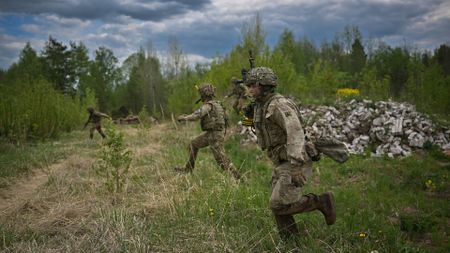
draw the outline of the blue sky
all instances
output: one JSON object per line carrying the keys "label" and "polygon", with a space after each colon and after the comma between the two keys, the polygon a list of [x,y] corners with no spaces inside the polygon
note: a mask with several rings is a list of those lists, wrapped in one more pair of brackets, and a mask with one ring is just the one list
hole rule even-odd
{"label": "blue sky", "polygon": [[308,37],[318,45],[325,40],[331,41],[336,33],[343,31],[345,26],[358,26],[365,40],[372,39],[380,39],[393,46],[410,43],[421,49],[433,49],[444,43],[450,43],[450,0],[428,0],[424,1],[406,0],[349,0],[335,1],[313,0],[186,0],[157,1],[133,0],[0,0],[0,68],[6,69],[17,60],[21,50],[28,41],[36,51],[40,52],[50,35],[63,43],[83,41],[91,54],[102,45],[110,48],[121,61],[131,54],[151,42],[160,55],[164,56],[170,38],[176,37],[190,63],[206,63],[219,54],[226,54],[239,42],[241,29],[244,23],[252,21],[258,12],[267,35],[266,41],[270,46],[274,45],[285,28],[292,30],[297,37]]}

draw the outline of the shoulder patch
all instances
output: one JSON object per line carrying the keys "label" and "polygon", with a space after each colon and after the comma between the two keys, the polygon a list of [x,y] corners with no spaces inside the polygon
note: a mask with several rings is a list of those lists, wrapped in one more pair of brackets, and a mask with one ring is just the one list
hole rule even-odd
{"label": "shoulder patch", "polygon": [[271,101],[267,108],[265,117],[268,118],[273,115],[276,109],[281,107],[279,106],[282,105],[284,100],[284,97],[280,97],[282,96],[276,98]]}

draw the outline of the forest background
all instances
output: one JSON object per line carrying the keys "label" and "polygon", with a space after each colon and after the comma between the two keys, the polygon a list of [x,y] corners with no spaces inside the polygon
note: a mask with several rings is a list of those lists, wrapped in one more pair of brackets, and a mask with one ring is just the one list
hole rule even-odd
{"label": "forest background", "polygon": [[254,18],[241,27],[240,41],[228,54],[215,57],[211,64],[191,66],[176,38],[171,39],[168,44],[168,56],[161,59],[150,43],[129,56],[121,65],[111,49],[100,47],[95,51],[95,58],[90,60],[88,50],[82,41],[64,44],[51,35],[40,53],[28,44],[22,50],[18,61],[5,70],[0,70],[0,137],[16,143],[57,136],[61,133],[80,128],[87,118],[86,107],[91,106],[114,117],[120,117],[127,113],[153,116],[158,119],[165,119],[172,114],[189,113],[195,109],[198,96],[195,86],[203,82],[211,82],[216,86],[219,100],[232,90],[229,81],[233,76],[240,77],[241,69],[249,69],[248,51],[252,50],[257,66],[266,66],[272,68],[278,76],[280,85],[278,91],[295,98],[303,104],[331,104],[339,97],[337,90],[346,88],[357,89],[358,93],[349,97],[362,99],[406,101],[416,105],[418,111],[427,113],[436,119],[447,119],[450,106],[450,44],[444,43],[433,50],[421,49],[407,42],[401,46],[393,47],[378,39],[365,39],[357,26],[347,26],[330,42],[324,41],[318,46],[308,37],[298,37],[291,31],[285,28],[274,48],[269,48],[265,41],[266,34],[260,16]]}

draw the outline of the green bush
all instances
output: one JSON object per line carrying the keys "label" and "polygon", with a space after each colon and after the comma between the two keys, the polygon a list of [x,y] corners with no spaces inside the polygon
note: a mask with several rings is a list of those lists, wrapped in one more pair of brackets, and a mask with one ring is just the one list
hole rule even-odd
{"label": "green bush", "polygon": [[86,97],[82,99],[77,95],[73,97],[61,94],[52,88],[52,85],[46,81],[42,79],[32,84],[26,84],[0,85],[0,136],[5,137],[14,142],[21,142],[30,139],[37,139],[53,137],[64,131],[70,131],[80,126],[87,118],[86,107],[95,104],[94,95],[89,91]]}
{"label": "green bush", "polygon": [[122,191],[127,179],[130,166],[132,159],[132,153],[125,144],[123,134],[116,130],[112,124],[107,124],[105,130],[107,138],[100,151],[100,159],[94,167],[97,174],[105,178],[106,179],[105,183],[109,191],[117,193]]}

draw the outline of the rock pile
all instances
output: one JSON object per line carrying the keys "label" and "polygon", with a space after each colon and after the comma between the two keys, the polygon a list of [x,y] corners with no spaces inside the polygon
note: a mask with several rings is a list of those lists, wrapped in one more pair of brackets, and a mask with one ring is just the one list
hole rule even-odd
{"label": "rock pile", "polygon": [[334,106],[321,106],[304,108],[300,107],[303,122],[307,135],[317,137],[332,136],[346,143],[351,153],[358,154],[363,153],[367,146],[371,143],[375,148],[373,155],[378,156],[386,155],[390,157],[403,156],[411,155],[411,151],[417,148],[423,148],[426,142],[440,146],[444,150],[450,150],[450,130],[448,126],[437,126],[424,114],[417,112],[412,104],[404,103],[379,101],[375,103],[369,100],[364,100],[360,102],[353,100],[347,103],[340,102]]}

